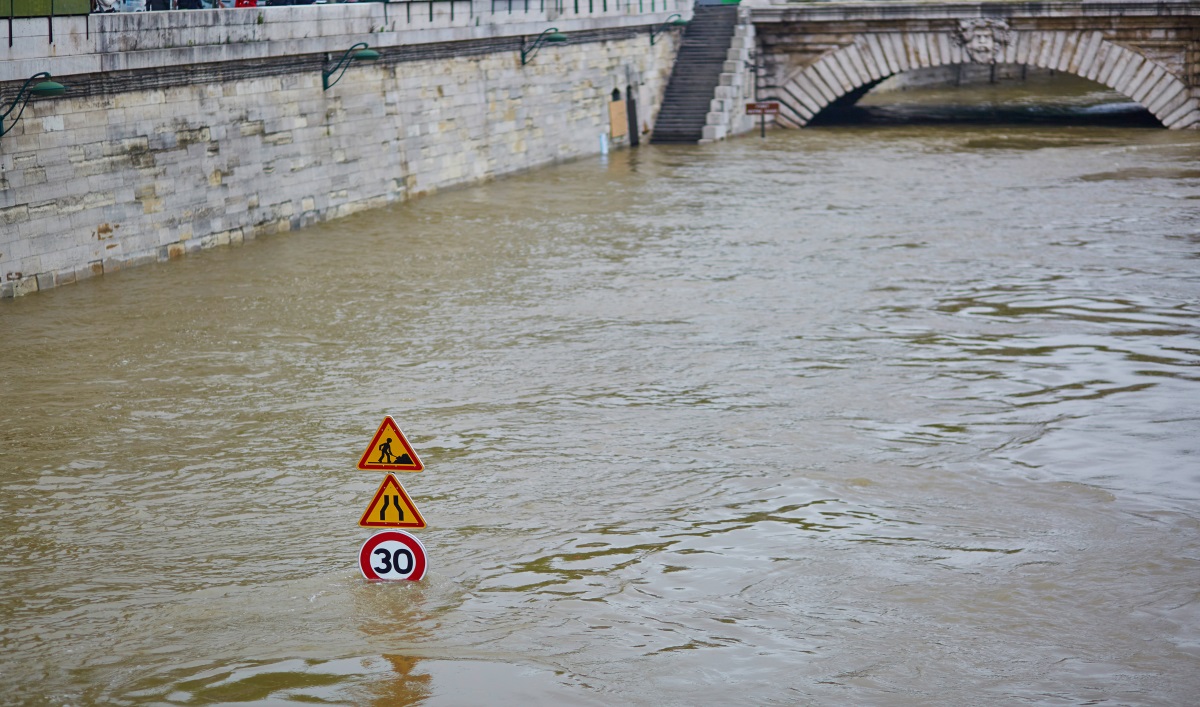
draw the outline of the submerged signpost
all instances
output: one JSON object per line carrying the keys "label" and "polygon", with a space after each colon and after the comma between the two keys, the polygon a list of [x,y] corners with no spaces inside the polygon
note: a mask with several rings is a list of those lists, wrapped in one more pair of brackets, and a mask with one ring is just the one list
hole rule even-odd
{"label": "submerged signpost", "polygon": [[393,472],[420,472],[425,468],[419,457],[391,416],[386,416],[357,464],[357,469],[388,472],[359,521],[361,527],[388,528],[369,537],[359,551],[359,568],[365,578],[372,581],[410,580],[418,582],[424,575],[428,564],[424,547],[416,537],[398,528],[425,528],[426,522]]}
{"label": "submerged signpost", "polygon": [[745,106],[746,111],[746,115],[760,115],[761,136],[765,139],[765,120],[767,115],[778,115],[780,108],[780,103],[776,101],[756,101],[752,102],[747,102]]}

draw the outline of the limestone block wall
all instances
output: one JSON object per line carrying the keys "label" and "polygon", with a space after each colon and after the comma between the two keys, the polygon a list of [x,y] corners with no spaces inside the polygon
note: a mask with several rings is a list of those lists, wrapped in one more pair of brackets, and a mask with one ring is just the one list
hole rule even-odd
{"label": "limestone block wall", "polygon": [[[273,49],[243,60],[195,63],[122,57],[136,68],[54,76],[71,88],[65,97],[33,100],[9,133],[0,138],[0,297],[17,296],[128,267],[300,227],[442,189],[599,152],[599,135],[607,133],[612,89],[639,91],[643,123],[657,111],[677,47],[678,33],[668,33],[650,46],[644,19],[631,25],[575,29],[567,43],[546,45],[528,65],[521,66],[520,46],[537,34],[505,36],[482,24],[463,39],[390,47],[380,35],[339,28],[327,47],[346,47],[354,41],[368,41],[384,55],[378,63],[355,62],[336,85],[322,91],[323,53],[272,56]],[[217,52],[238,53],[232,44],[205,45]],[[0,83],[4,99],[12,95],[11,84]],[[70,61],[92,61],[85,52]]]}

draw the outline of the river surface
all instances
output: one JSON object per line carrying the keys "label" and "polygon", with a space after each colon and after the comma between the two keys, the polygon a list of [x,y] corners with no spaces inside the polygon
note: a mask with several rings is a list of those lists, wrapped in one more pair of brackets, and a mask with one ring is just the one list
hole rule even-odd
{"label": "river surface", "polygon": [[[0,704],[846,705],[1191,704],[1200,687],[1200,132],[1051,121],[909,120],[770,132],[714,144],[615,152],[227,248],[0,303],[0,535]],[[430,527],[418,531],[431,565],[423,582],[366,583],[356,553],[370,532],[357,524],[384,475],[355,468],[385,414],[394,417],[427,466],[400,479]],[[989,89],[959,90],[959,99],[986,104]]]}

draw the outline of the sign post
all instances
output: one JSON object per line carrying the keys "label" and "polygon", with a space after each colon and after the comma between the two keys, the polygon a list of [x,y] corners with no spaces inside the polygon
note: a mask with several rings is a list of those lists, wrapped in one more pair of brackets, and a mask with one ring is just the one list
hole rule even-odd
{"label": "sign post", "polygon": [[359,460],[357,468],[361,470],[388,472],[360,520],[359,526],[371,528],[390,528],[369,537],[359,551],[359,569],[368,581],[394,581],[398,580],[419,581],[424,576],[427,566],[427,558],[424,547],[416,537],[395,528],[426,528],[425,520],[392,471],[421,472],[424,466],[417,454],[391,416],[386,416]]}
{"label": "sign post", "polygon": [[[759,103],[759,71],[768,67],[756,60],[744,63],[746,67],[752,69],[754,73],[754,101],[746,104],[747,111],[747,115],[760,115],[760,134],[761,138],[765,139],[765,117],[766,113],[760,112],[753,112],[750,108],[759,106],[768,105],[767,103]],[[778,114],[778,103],[774,103],[775,109],[774,114]]]}
{"label": "sign post", "polygon": [[761,134],[765,139],[765,119],[766,115],[778,115],[780,108],[780,104],[776,101],[755,101],[746,103],[746,115],[759,115],[761,123]]}

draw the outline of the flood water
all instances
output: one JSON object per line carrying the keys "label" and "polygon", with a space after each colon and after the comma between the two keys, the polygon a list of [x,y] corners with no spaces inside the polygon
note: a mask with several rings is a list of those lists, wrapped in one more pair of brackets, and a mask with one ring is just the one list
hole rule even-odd
{"label": "flood water", "polygon": [[[918,120],[772,132],[709,145],[619,151],[314,227],[0,303],[0,422],[0,704],[846,705],[1189,704],[1200,691],[1200,134],[1124,125]],[[367,530],[357,525],[383,474],[355,469],[383,416],[393,415],[426,464],[425,472],[398,475],[424,517],[430,572],[422,582],[366,583],[356,565]],[[955,94],[974,105],[994,98],[987,86]]]}

